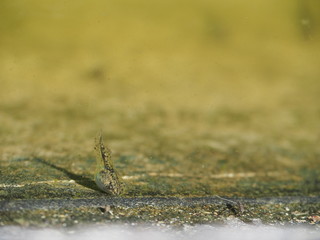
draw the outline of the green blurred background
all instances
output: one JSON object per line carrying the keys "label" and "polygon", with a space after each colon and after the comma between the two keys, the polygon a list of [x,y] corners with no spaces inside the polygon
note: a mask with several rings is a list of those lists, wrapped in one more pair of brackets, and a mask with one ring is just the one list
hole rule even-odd
{"label": "green blurred background", "polygon": [[[170,172],[193,177],[220,173],[243,171],[248,172],[289,171],[288,176],[310,175],[308,171],[319,171],[320,97],[320,2],[316,0],[277,0],[239,1],[180,0],[172,1],[84,0],[78,1],[0,0],[0,124],[1,144],[0,153],[2,169],[2,182],[18,182],[23,180],[9,176],[10,172],[28,179],[50,179],[50,174],[34,173],[32,161],[22,163],[16,159],[40,157],[78,173],[91,176],[94,170],[92,149],[95,135],[101,129],[114,153],[116,164],[123,176],[154,172],[154,177]],[[313,191],[320,191],[316,184],[319,180],[314,173]],[[27,171],[15,173],[17,169]]]}

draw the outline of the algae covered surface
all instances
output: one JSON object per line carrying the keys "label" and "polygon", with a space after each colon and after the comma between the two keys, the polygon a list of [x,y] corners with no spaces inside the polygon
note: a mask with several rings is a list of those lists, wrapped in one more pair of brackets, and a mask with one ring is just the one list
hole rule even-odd
{"label": "algae covered surface", "polygon": [[[318,1],[259,1],[255,3],[248,1],[149,1],[82,1],[74,2],[56,1],[49,5],[42,1],[0,1],[0,131],[1,137],[0,160],[0,201],[40,199],[85,199],[110,197],[98,189],[94,182],[96,162],[93,149],[95,136],[102,131],[106,145],[111,149],[114,164],[126,186],[124,197],[200,197],[213,196],[254,198],[292,196],[319,196],[320,192],[320,104],[320,18],[320,7]],[[310,212],[318,214],[316,209]]]}

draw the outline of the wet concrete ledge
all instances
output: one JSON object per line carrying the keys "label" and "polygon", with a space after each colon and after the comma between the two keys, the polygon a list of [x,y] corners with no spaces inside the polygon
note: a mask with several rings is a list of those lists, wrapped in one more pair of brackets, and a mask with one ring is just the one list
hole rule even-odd
{"label": "wet concrete ledge", "polygon": [[0,201],[0,212],[6,211],[25,210],[50,209],[69,209],[83,207],[95,207],[108,206],[130,207],[130,208],[147,206],[158,207],[172,206],[187,207],[201,206],[214,204],[217,205],[224,205],[229,203],[234,204],[240,204],[238,203],[247,204],[263,205],[272,204],[299,204],[297,203],[306,204],[313,204],[320,203],[320,196],[312,197],[300,197],[296,196],[284,197],[278,197],[258,198],[254,199],[250,198],[222,198],[218,196],[213,196],[211,197],[187,197],[183,198],[173,197],[148,197],[132,198],[112,197],[106,198],[84,199],[47,199],[13,200],[8,200]]}

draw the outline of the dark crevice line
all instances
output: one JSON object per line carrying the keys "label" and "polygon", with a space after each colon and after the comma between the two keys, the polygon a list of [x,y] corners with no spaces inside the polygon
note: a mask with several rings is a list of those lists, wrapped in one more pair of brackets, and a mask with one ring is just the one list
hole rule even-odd
{"label": "dark crevice line", "polygon": [[263,205],[270,204],[287,204],[294,203],[309,204],[320,203],[320,197],[276,197],[252,199],[248,198],[224,198],[212,196],[210,197],[190,197],[186,198],[170,197],[141,197],[139,198],[109,197],[90,199],[44,199],[22,200],[8,200],[0,201],[0,212],[9,211],[27,210],[46,209],[64,209],[84,207],[98,207],[110,205],[111,206],[133,207],[150,206],[160,207],[171,206],[197,206],[215,204],[225,204],[230,201],[235,203]]}

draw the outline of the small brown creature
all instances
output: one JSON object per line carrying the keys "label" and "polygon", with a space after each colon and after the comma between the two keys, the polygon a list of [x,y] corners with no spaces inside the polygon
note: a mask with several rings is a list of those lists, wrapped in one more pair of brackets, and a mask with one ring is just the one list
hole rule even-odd
{"label": "small brown creature", "polygon": [[96,137],[95,150],[96,154],[97,166],[95,177],[95,181],[98,187],[103,191],[110,194],[115,195],[119,195],[123,192],[124,188],[124,185],[120,180],[119,176],[117,172],[114,168],[113,166],[113,162],[111,156],[111,150],[107,147],[105,147],[103,141],[101,133]]}

